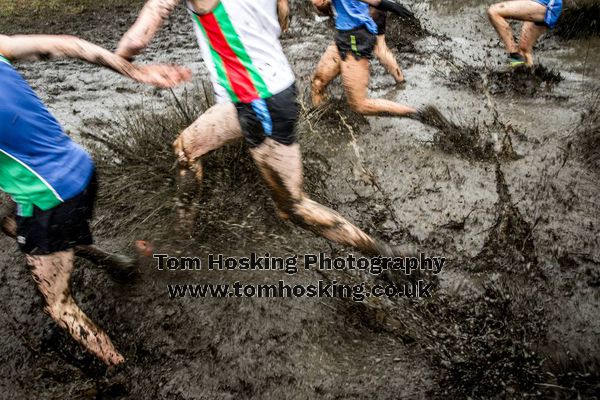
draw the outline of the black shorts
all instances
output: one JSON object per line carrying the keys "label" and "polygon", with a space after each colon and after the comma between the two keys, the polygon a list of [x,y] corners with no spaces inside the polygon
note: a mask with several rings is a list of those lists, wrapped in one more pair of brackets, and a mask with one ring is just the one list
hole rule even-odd
{"label": "black shorts", "polygon": [[266,138],[270,138],[285,145],[290,145],[296,142],[297,138],[295,129],[299,114],[299,109],[297,101],[297,91],[295,84],[281,92],[266,99],[262,99],[256,100],[251,103],[235,103],[243,135],[250,147],[255,147],[263,143]]}
{"label": "black shorts", "polygon": [[386,31],[387,13],[384,11],[374,9],[371,13],[373,19],[377,26],[378,31],[378,35],[385,35]]}
{"label": "black shorts", "polygon": [[79,195],[47,211],[34,207],[34,215],[30,217],[17,217],[17,241],[21,250],[26,254],[37,255],[45,255],[74,248],[79,245],[91,245],[93,240],[89,225],[93,215],[94,205],[98,187],[95,173],[86,189]]}
{"label": "black shorts", "polygon": [[364,27],[365,26],[346,31],[338,30],[336,35],[335,42],[342,60],[345,60],[348,54],[350,53],[358,60],[364,58],[369,59],[373,59],[373,52],[376,42],[376,35],[372,34]]}

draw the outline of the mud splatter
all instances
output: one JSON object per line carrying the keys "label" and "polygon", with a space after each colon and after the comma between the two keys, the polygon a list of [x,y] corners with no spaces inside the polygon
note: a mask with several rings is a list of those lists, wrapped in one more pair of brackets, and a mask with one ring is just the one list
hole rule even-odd
{"label": "mud splatter", "polygon": [[569,39],[586,38],[596,36],[600,36],[600,4],[592,0],[583,0],[566,4],[555,31],[556,35],[563,39]]}
{"label": "mud splatter", "polygon": [[402,18],[391,13],[388,14],[386,34],[386,38],[391,47],[393,45],[398,51],[412,53],[416,52],[415,42],[419,39],[432,34],[423,25],[419,19],[410,19]]}
{"label": "mud splatter", "polygon": [[530,69],[525,67],[513,69],[499,70],[489,70],[473,67],[466,64],[454,63],[448,72],[443,73],[438,70],[437,74],[443,77],[446,85],[453,88],[464,88],[465,86],[476,92],[481,92],[485,85],[491,95],[513,95],[527,97],[535,97],[541,94],[551,94],[554,87],[560,83],[564,79],[558,71],[550,69],[540,64]]}

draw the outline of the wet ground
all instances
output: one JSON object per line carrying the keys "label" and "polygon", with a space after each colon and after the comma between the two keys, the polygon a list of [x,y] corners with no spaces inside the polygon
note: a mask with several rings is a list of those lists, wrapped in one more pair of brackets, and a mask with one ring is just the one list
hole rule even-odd
{"label": "wet ground", "polygon": [[[599,398],[600,346],[599,292],[600,262],[598,155],[598,103],[593,93],[599,85],[600,42],[597,36],[566,40],[557,34],[544,37],[537,49],[538,70],[512,73],[504,69],[504,55],[486,19],[484,1],[425,1],[413,5],[422,25],[404,28],[400,21],[393,21],[388,39],[406,73],[407,85],[395,88],[392,78],[375,62],[370,94],[418,106],[429,103],[437,105],[450,121],[430,128],[410,120],[356,116],[344,106],[339,81],[331,85],[332,100],[321,110],[311,110],[306,102],[300,127],[308,189],[313,197],[346,215],[368,231],[395,244],[416,240],[428,253],[449,258],[432,300],[354,304],[345,300],[237,299],[168,300],[167,283],[270,282],[281,278],[281,273],[160,272],[146,261],[134,285],[114,284],[104,272],[82,263],[73,277],[74,293],[81,307],[111,335],[129,362],[121,369],[107,372],[84,353],[42,313],[40,299],[13,243],[1,238],[2,300],[0,397],[11,392],[10,398],[155,398],[159,399],[302,398]],[[266,253],[281,255],[321,252],[344,255],[347,251],[279,220],[242,144],[211,155],[206,164],[207,182],[193,239],[173,240],[171,139],[197,110],[181,110],[169,92],[149,90],[112,74],[74,61],[18,65],[67,129],[94,149],[104,184],[96,225],[99,244],[125,250],[137,239],[153,239],[156,249],[186,255]],[[332,37],[327,22],[297,1],[291,30],[282,41],[298,77],[300,92],[306,101],[311,71]],[[188,65],[196,71],[196,82],[174,92],[177,98],[203,97],[202,78],[206,75],[186,15],[179,9],[141,61],[172,61]],[[117,13],[104,10],[84,13],[66,23],[39,15],[10,27],[22,32],[67,30],[113,48],[136,11],[122,6]],[[121,155],[97,147],[90,134],[128,140],[132,156],[126,163],[114,166]],[[344,282],[362,281],[364,277],[338,272],[322,276],[313,271],[303,271],[284,280],[308,284],[322,278]]]}

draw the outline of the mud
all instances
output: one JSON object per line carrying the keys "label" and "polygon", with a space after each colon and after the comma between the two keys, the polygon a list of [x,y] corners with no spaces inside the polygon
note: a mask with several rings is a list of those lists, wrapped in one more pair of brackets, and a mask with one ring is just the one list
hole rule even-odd
{"label": "mud", "polygon": [[[167,283],[270,283],[283,278],[291,283],[311,283],[319,279],[372,285],[384,278],[341,272],[300,271],[297,275],[242,271],[214,272],[158,271],[151,259],[141,264],[137,281],[117,284],[103,270],[79,261],[72,282],[76,302],[111,336],[128,361],[123,367],[108,372],[42,313],[42,303],[14,243],[0,237],[0,296],[3,300],[0,316],[0,397],[49,399],[348,398],[402,399],[407,398],[599,398],[599,301],[600,261],[597,102],[591,94],[598,85],[596,42],[544,36],[535,54],[544,69],[525,76],[501,71],[505,56],[485,18],[486,1],[412,2],[420,24],[403,29],[402,21],[393,21],[388,39],[406,73],[407,85],[399,89],[374,61],[370,94],[417,106],[436,105],[445,118],[430,118],[427,125],[414,120],[358,116],[347,108],[339,82],[332,84],[330,102],[315,110],[307,103],[308,84],[317,60],[332,39],[327,20],[315,16],[305,2],[292,1],[295,17],[282,42],[298,77],[302,114],[298,129],[303,150],[307,191],[314,199],[342,213],[370,233],[394,245],[416,243],[429,254],[448,257],[448,267],[435,280],[434,298],[425,300],[393,299],[355,303],[348,299],[168,299]],[[141,61],[177,61],[197,70],[196,82],[174,92],[152,91],[76,62],[24,64],[18,66],[68,129],[93,152],[100,172],[101,194],[94,226],[100,246],[131,253],[134,240],[147,240],[156,252],[205,257],[208,253],[238,256],[254,252],[281,255],[315,253],[346,255],[348,251],[278,219],[272,202],[243,142],[214,152],[204,160],[206,176],[193,237],[175,234],[175,161],[170,148],[175,135],[211,103],[203,86],[204,70],[184,9],[177,10]],[[79,18],[52,16],[50,23],[41,11],[3,31],[57,31],[65,28],[112,48],[136,14],[130,5],[121,5],[117,14],[108,6],[74,11]]]}
{"label": "mud", "polygon": [[591,171],[600,172],[600,115],[599,108],[600,96],[596,95],[591,99],[587,110],[582,113],[580,125],[576,130],[576,145],[581,155],[582,160],[589,165]]}
{"label": "mud", "polygon": [[512,70],[507,69],[503,71],[499,70],[490,70],[473,68],[467,65],[456,66],[454,71],[450,72],[450,75],[445,77],[449,86],[455,88],[461,88],[468,87],[477,93],[486,90],[493,95],[497,95],[501,94],[526,97],[547,96],[552,96],[552,92],[554,87],[564,80],[560,73],[554,69],[550,70],[543,65],[538,65],[532,68],[519,68]]}

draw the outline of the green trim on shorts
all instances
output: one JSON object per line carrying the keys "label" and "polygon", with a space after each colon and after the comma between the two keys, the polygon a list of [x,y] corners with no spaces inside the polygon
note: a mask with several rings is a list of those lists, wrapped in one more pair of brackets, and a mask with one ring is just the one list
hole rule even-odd
{"label": "green trim on shorts", "polygon": [[0,54],[0,62],[3,62],[9,65],[12,65],[10,61],[6,58]]}
{"label": "green trim on shorts", "polygon": [[354,53],[358,55],[360,55],[358,50],[357,45],[356,36],[354,35],[352,35],[350,36],[351,40],[351,48]]}

